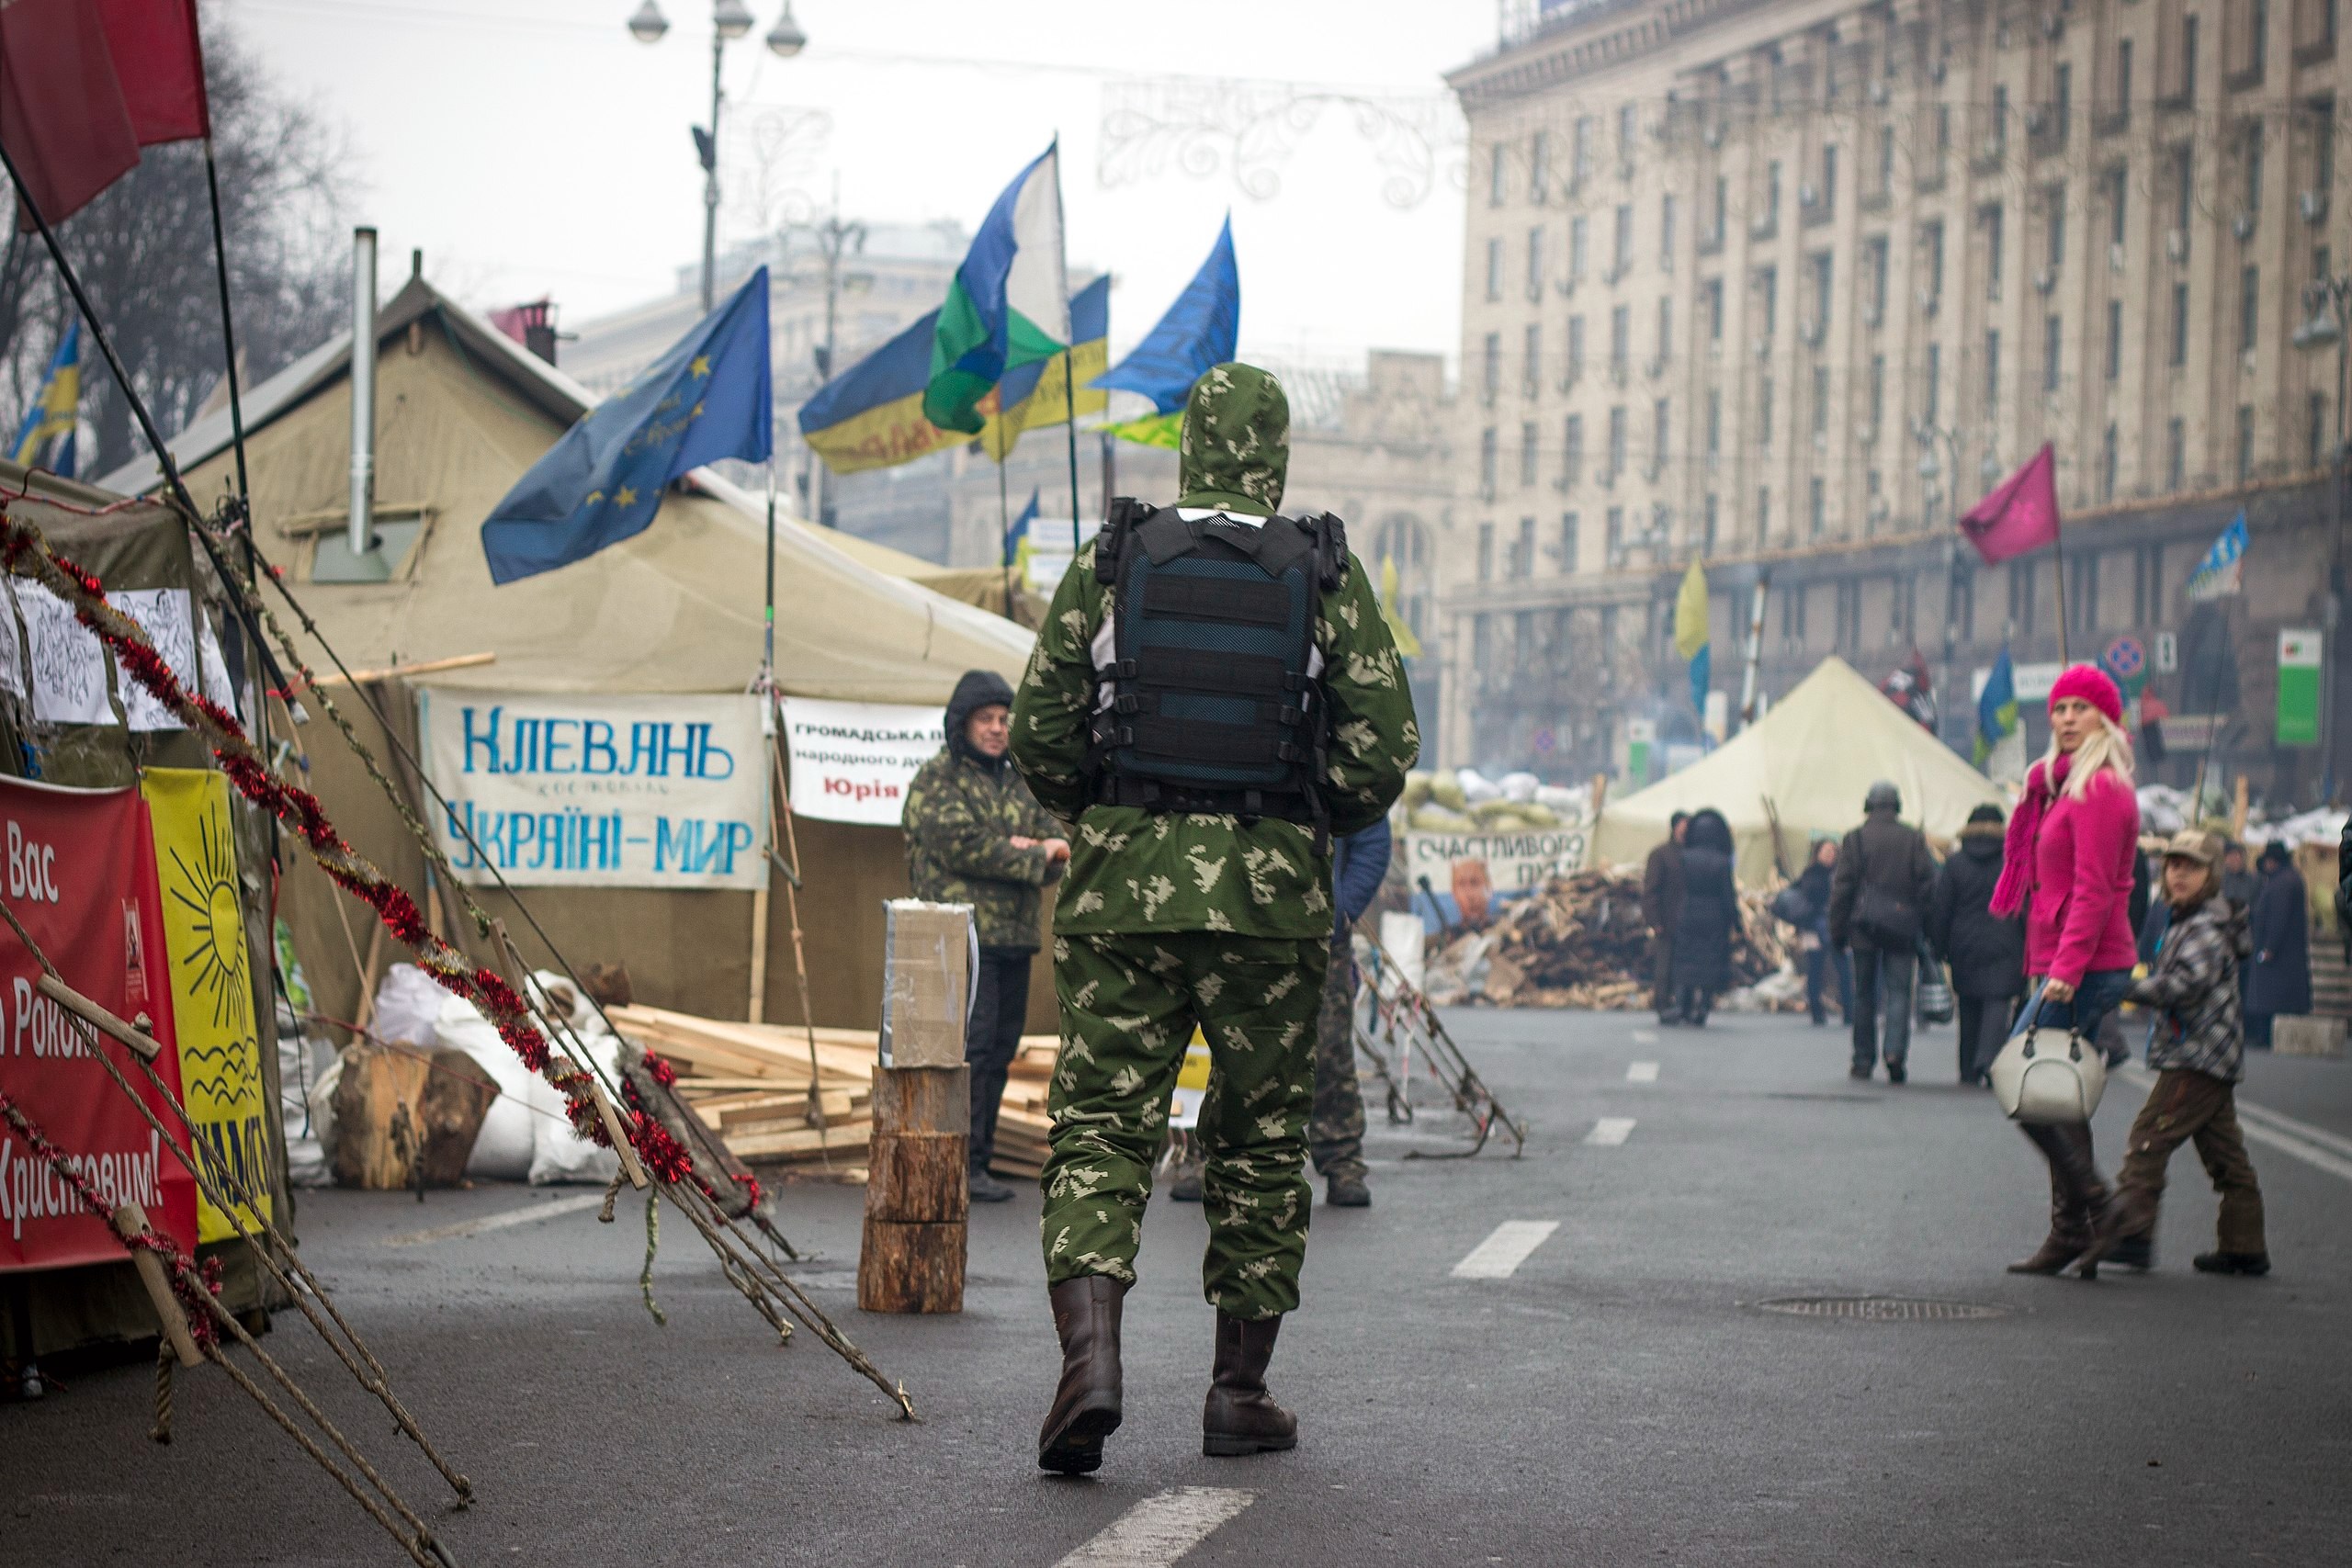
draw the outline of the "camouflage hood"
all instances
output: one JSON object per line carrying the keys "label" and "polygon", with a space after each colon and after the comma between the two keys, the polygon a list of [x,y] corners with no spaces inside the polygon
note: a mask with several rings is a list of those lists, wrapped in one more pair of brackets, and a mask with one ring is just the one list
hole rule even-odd
{"label": "camouflage hood", "polygon": [[1289,410],[1280,381],[1270,372],[1240,363],[1225,363],[1206,371],[1192,389],[1183,420],[1180,460],[1179,506],[1216,508],[1251,515],[1273,515],[1280,508],[1287,468]]}

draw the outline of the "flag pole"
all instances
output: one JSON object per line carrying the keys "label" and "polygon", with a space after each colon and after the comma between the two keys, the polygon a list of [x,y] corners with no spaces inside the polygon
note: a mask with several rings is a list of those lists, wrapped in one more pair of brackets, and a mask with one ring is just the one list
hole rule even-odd
{"label": "flag pole", "polygon": [[1008,619],[1016,620],[1012,572],[1012,548],[1005,463],[1001,457],[997,464],[1000,498],[1000,537],[1005,602],[1004,612]]}
{"label": "flag pole", "polygon": [[2052,531],[2053,558],[2056,582],[2058,630],[2062,666],[2071,662],[2067,636],[2068,608],[2064,571],[2062,525],[2053,517]]}
{"label": "flag pole", "polygon": [[1074,363],[1071,351],[1067,348],[1063,352],[1065,378],[1066,431],[1069,478],[1072,501],[1072,542],[1074,558],[1080,547],[1079,472],[1076,442],[1074,395]]}

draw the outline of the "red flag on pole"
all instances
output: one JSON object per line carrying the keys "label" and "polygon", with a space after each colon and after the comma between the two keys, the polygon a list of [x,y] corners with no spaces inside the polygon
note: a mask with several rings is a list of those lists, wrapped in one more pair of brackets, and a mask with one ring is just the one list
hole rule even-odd
{"label": "red flag on pole", "polygon": [[[137,164],[141,146],[209,136],[209,113],[193,0],[0,0],[0,134],[41,215],[52,224],[67,219]],[[20,227],[32,228],[28,215],[19,211]]]}
{"label": "red flag on pole", "polygon": [[2058,542],[2060,520],[2054,488],[2054,455],[2052,446],[2047,444],[2030,460],[1959,520],[1959,527],[1987,564],[1996,564]]}
{"label": "red flag on pole", "polygon": [[[139,162],[138,145],[98,11],[78,0],[13,0],[0,7],[0,134],[25,186],[25,193],[52,224],[77,210]],[[31,229],[30,218],[20,211],[20,227]]]}

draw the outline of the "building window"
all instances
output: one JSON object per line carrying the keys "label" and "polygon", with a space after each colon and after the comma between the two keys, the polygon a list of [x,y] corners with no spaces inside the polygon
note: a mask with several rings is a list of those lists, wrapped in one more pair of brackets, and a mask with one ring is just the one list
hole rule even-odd
{"label": "building window", "polygon": [[1930,310],[1940,298],[1944,285],[1944,223],[1939,220],[1924,225],[1921,231],[1921,249],[1925,255],[1927,275],[1926,294]]}
{"label": "building window", "polygon": [[1494,526],[1492,523],[1481,523],[1478,526],[1476,551],[1476,580],[1483,582],[1491,581],[1493,576]]}
{"label": "building window", "polygon": [[1760,379],[1758,399],[1758,446],[1768,448],[1771,443],[1774,380],[1768,376]]}
{"label": "building window", "polygon": [[1630,359],[1630,307],[1621,304],[1612,308],[1611,318],[1611,361],[1612,372],[1622,377],[1627,369]]}
{"label": "building window", "polygon": [[1816,541],[1826,535],[1826,490],[1824,480],[1819,477],[1814,477],[1808,482],[1808,499],[1809,537]]}
{"label": "building window", "polygon": [[1710,341],[1718,344],[1722,341],[1724,322],[1724,292],[1723,279],[1719,277],[1709,280],[1703,287],[1702,296],[1708,318]]}
{"label": "building window", "polygon": [[1530,148],[1530,179],[1529,195],[1532,202],[1540,205],[1546,201],[1548,194],[1550,151],[1549,132],[1540,129],[1532,133]]}
{"label": "building window", "polygon": [[1883,424],[1884,407],[1885,357],[1883,354],[1872,355],[1870,366],[1868,386],[1869,431],[1874,436]]}
{"label": "building window", "polygon": [[1480,446],[1480,491],[1483,499],[1492,499],[1498,486],[1498,432],[1490,425],[1482,431]]}
{"label": "building window", "polygon": [[1482,672],[1492,666],[1492,650],[1491,616],[1481,613],[1472,617],[1473,637],[1473,666]]}
{"label": "building window", "polygon": [[1565,420],[1563,438],[1563,473],[1566,485],[1573,486],[1582,481],[1584,461],[1584,430],[1581,414],[1569,414]]}
{"label": "building window", "polygon": [[1947,617],[1952,626],[1954,642],[1973,642],[1974,638],[1974,575],[1973,568],[1963,558],[1955,559],[1948,582]]}
{"label": "building window", "polygon": [[1819,193],[1819,215],[1825,217],[1834,212],[1837,194],[1838,148],[1834,145],[1825,145],[1821,151],[1822,184]]}
{"label": "building window", "polygon": [[1669,449],[1670,400],[1662,398],[1654,400],[1653,442],[1652,458],[1654,468],[1662,468],[1667,460]]}
{"label": "building window", "polygon": [[1586,356],[1586,321],[1582,314],[1569,316],[1567,326],[1566,375],[1571,383],[1581,375]]}
{"label": "building window", "polygon": [[2063,318],[2052,313],[2045,318],[2043,378],[2043,389],[2046,393],[2056,393],[2060,388],[2061,365],[2063,340]]}
{"label": "building window", "polygon": [[1630,164],[1634,155],[1636,141],[1636,105],[1626,102],[1619,107],[1617,134],[1619,157],[1623,164]]}
{"label": "building window", "polygon": [[1717,548],[1719,520],[1718,497],[1710,491],[1703,499],[1703,530],[1702,543],[1702,555],[1712,556]]}
{"label": "building window", "polygon": [[1872,325],[1883,320],[1888,302],[1889,265],[1889,241],[1884,235],[1871,238],[1866,243],[1866,265],[1870,280],[1870,314]]}
{"label": "building window", "polygon": [[2035,634],[2037,620],[2037,562],[2031,559],[2021,559],[2010,562],[2007,577],[2009,622],[2018,635],[2030,637]]}
{"label": "building window", "polygon": [[1812,373],[1811,434],[1817,442],[1826,442],[1829,426],[1831,376],[1828,366],[1815,366]]}
{"label": "building window", "polygon": [[1728,207],[1728,177],[1718,175],[1713,184],[1713,201],[1707,240],[1712,243],[1720,246],[1724,237]]}
{"label": "building window", "polygon": [[1991,109],[1992,123],[1988,141],[1991,150],[1996,152],[2005,150],[2008,112],[2008,92],[2006,84],[1994,86]]}
{"label": "building window", "polygon": [[2068,138],[2071,121],[2071,65],[2061,62],[2053,68],[2052,84],[2052,116],[2055,139],[2062,143]]}
{"label": "building window", "polygon": [[2243,209],[2249,217],[2259,213],[2264,171],[2264,128],[2258,119],[2245,129],[2242,159],[2245,182],[2245,205]]}
{"label": "building window", "polygon": [[1507,166],[1507,151],[1504,143],[1498,141],[1490,149],[1489,207],[1501,207],[1505,200]]}
{"label": "building window", "polygon": [[1563,513],[1560,529],[1560,545],[1559,570],[1564,574],[1572,574],[1580,568],[1580,518],[1577,512],[1571,511]]}
{"label": "building window", "polygon": [[1759,487],[1757,492],[1756,506],[1756,536],[1758,547],[1765,547],[1769,543],[1770,529],[1770,491],[1769,487]]}
{"label": "building window", "polygon": [[1926,348],[1924,368],[1925,385],[1922,413],[1925,423],[1933,427],[1939,418],[1940,344],[1930,342]]}
{"label": "building window", "polygon": [[1858,650],[1860,641],[1860,581],[1855,579],[1847,579],[1834,583],[1836,624],[1834,633],[1834,647],[1843,654]]}
{"label": "building window", "polygon": [[2185,422],[2175,416],[2167,422],[2166,450],[2166,490],[2171,492],[2177,492],[2185,489],[2185,465],[2186,454]]}
{"label": "building window", "polygon": [[1669,274],[1674,270],[1676,236],[1677,199],[1671,193],[1661,197],[1660,219],[1660,269]]}
{"label": "building window", "polygon": [[1522,392],[1524,397],[1532,399],[1539,395],[1542,360],[1542,330],[1539,323],[1530,323],[1523,330]]}
{"label": "building window", "polygon": [[1815,333],[1826,333],[1832,295],[1833,260],[1830,253],[1822,251],[1810,258],[1814,299],[1811,329]]}
{"label": "building window", "polygon": [[1607,556],[1607,565],[1612,569],[1622,564],[1624,546],[1623,534],[1623,507],[1612,506],[1606,510],[1604,540]]}
{"label": "building window", "polygon": [[2199,17],[2193,14],[2184,17],[2182,26],[2182,63],[2179,96],[2182,99],[2193,102],[2196,96],[2197,60],[2199,39]]}
{"label": "building window", "polygon": [[2085,551],[2065,573],[2066,621],[2069,626],[2085,632],[2096,632],[2099,626],[2098,606],[2099,603],[2098,581],[2100,557],[2097,551]]}
{"label": "building window", "polygon": [[1483,339],[1484,357],[1483,389],[1486,400],[1491,403],[1498,394],[1501,377],[1501,366],[1500,333],[1487,333]]}
{"label": "building window", "polygon": [[2046,195],[2045,213],[2046,233],[2045,265],[2054,273],[2064,266],[2066,234],[2065,186],[2051,186]]}
{"label": "building window", "polygon": [[2173,227],[2180,232],[2184,245],[2190,230],[2194,206],[2193,151],[2190,144],[2184,143],[2173,150],[2173,183],[2175,197],[2175,221]]}
{"label": "building window", "polygon": [[1769,265],[1758,269],[1756,276],[1757,285],[1761,296],[1760,312],[1762,335],[1769,339],[1777,333],[1777,268]]}
{"label": "building window", "polygon": [[1719,389],[1710,388],[1707,394],[1705,423],[1706,454],[1711,458],[1716,457],[1721,449],[1722,399]]}
{"label": "building window", "polygon": [[2255,432],[2254,411],[2250,405],[2240,405],[2236,411],[2236,451],[2235,467],[2237,482],[2242,485],[2251,481],[2255,466]]}
{"label": "building window", "polygon": [[1520,481],[1522,487],[1532,487],[1536,482],[1539,460],[1539,427],[1534,421],[1522,422],[1520,461]]}
{"label": "building window", "polygon": [[1605,671],[1614,667],[1619,632],[1619,606],[1612,604],[1602,606],[1600,615],[1600,662]]}
{"label": "building window", "polygon": [[2120,299],[2109,301],[2107,307],[2107,328],[2104,369],[2105,378],[2111,381],[2120,378],[2123,333],[2122,303]]}
{"label": "building window", "polygon": [[2115,59],[2115,89],[2111,112],[2113,124],[2119,129],[2128,127],[2131,115],[2131,97],[2133,58],[2133,42],[2127,38],[2118,41]]}
{"label": "building window", "polygon": [[1512,550],[1511,575],[1518,578],[1533,576],[1536,547],[1536,519],[1531,516],[1521,518],[1517,543]]}
{"label": "building window", "polygon": [[1658,300],[1657,325],[1657,356],[1662,365],[1670,359],[1672,355],[1673,333],[1672,299],[1666,296]]}
{"label": "building window", "polygon": [[1619,404],[1609,411],[1607,476],[1612,481],[1625,471],[1627,466],[1628,425],[1626,410]]}
{"label": "building window", "polygon": [[2002,286],[2005,214],[2003,206],[1997,202],[1985,205],[1979,211],[1980,225],[1986,240],[1987,276],[1988,298],[1995,301],[2000,300]]}
{"label": "building window", "polygon": [[2104,429],[2100,464],[2100,498],[2103,502],[2112,502],[2116,492],[2118,458],[2118,427],[2110,422]]}
{"label": "building window", "polygon": [[1785,644],[1801,644],[1804,637],[1804,609],[1805,589],[1804,584],[1792,584],[1783,589],[1781,598],[1781,637]]}
{"label": "building window", "polygon": [[2186,365],[2188,348],[2189,315],[2189,291],[2187,282],[2176,282],[2172,288],[2171,328],[2168,358],[2169,365],[2177,368]]}
{"label": "building window", "polygon": [[1486,297],[1490,301],[1497,301],[1502,299],[1504,272],[1503,242],[1498,238],[1490,238],[1487,243],[1486,279]]}
{"label": "building window", "polygon": [[2119,166],[2103,176],[2109,223],[2109,245],[2120,254],[2126,242],[2128,219],[2128,197],[2130,180],[2128,168]]}
{"label": "building window", "polygon": [[2307,414],[2308,444],[2307,467],[2317,469],[2327,462],[2326,400],[2324,394],[2313,392],[2307,396]]}
{"label": "building window", "polygon": [[1571,281],[1580,280],[1587,275],[1589,268],[1589,223],[1586,218],[1580,216],[1570,219],[1568,271]]}
{"label": "building window", "polygon": [[1630,204],[1620,204],[1615,208],[1612,260],[1612,277],[1623,277],[1631,271],[1634,247],[1634,209]]}
{"label": "building window", "polygon": [[2259,315],[2259,268],[2255,265],[2242,268],[2239,347],[2242,353],[2250,353],[2256,347]]}
{"label": "building window", "polygon": [[2163,594],[2163,546],[2154,545],[2142,547],[2133,552],[2134,574],[2133,624],[2143,627],[2160,624],[2165,619]]}
{"label": "building window", "polygon": [[1998,330],[1988,330],[1984,335],[1984,408],[1988,420],[1997,415],[1999,406],[2000,336]]}
{"label": "building window", "polygon": [[1768,231],[1777,223],[1781,189],[1781,165],[1780,160],[1770,160],[1766,167],[1766,187],[1762,225]]}
{"label": "building window", "polygon": [[1883,197],[1889,195],[1894,182],[1896,141],[1893,125],[1881,126],[1878,138],[1878,194]]}
{"label": "building window", "polygon": [[1593,134],[1593,121],[1590,116],[1579,116],[1574,122],[1572,133],[1572,181],[1580,185],[1590,173]]}
{"label": "building window", "polygon": [[1527,239],[1526,271],[1526,295],[1531,301],[1539,302],[1543,299],[1545,275],[1544,243],[1545,231],[1543,226],[1529,229]]}

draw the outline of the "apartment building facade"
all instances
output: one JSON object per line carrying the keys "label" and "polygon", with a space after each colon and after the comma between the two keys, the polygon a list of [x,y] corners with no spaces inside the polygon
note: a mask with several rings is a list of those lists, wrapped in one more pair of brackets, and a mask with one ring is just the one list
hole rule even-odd
{"label": "apartment building facade", "polygon": [[[2007,639],[2020,662],[2061,656],[2061,563],[2049,553],[1987,570],[1956,539],[1952,519],[2047,441],[2054,447],[2064,531],[2063,626],[2067,654],[2092,658],[2120,637],[2175,656],[2151,684],[2176,711],[2224,711],[2234,759],[2279,792],[2315,794],[2326,765],[2314,750],[2275,746],[2266,721],[2280,628],[2325,625],[2341,559],[2331,477],[2341,436],[2342,324],[2306,295],[2352,261],[2338,168],[2336,0],[1569,0],[1510,16],[1499,48],[1448,77],[1468,117],[1472,170],[1464,272],[1460,522],[1440,543],[1438,604],[1447,673],[1442,756],[1573,773],[1608,765],[1634,719],[1692,739],[1701,724],[1671,650],[1671,599],[1684,566],[1703,559],[1713,593],[1713,677],[1736,709],[1755,586],[1767,588],[1758,677],[1769,694],[1835,651],[1876,678],[1918,651],[1944,692],[1947,739],[1969,733],[1967,683]],[[2191,565],[2241,506],[2255,536],[2238,600],[2194,607],[2181,592]]]}

